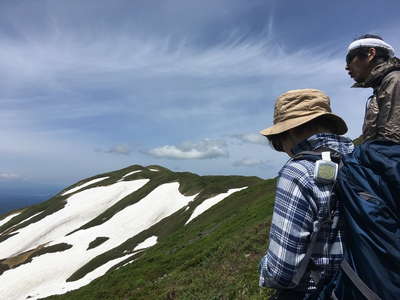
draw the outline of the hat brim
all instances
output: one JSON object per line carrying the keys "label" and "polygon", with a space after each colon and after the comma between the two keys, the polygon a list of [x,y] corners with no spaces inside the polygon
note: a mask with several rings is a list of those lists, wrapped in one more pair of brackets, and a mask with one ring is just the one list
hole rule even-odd
{"label": "hat brim", "polygon": [[348,129],[346,124],[343,119],[336,115],[331,113],[325,112],[320,113],[311,115],[312,116],[304,116],[283,121],[276,124],[270,127],[260,131],[261,134],[268,137],[268,136],[280,134],[286,131],[294,128],[304,124],[319,117],[323,116],[329,119],[336,124],[335,129],[335,134],[341,135],[346,133]]}

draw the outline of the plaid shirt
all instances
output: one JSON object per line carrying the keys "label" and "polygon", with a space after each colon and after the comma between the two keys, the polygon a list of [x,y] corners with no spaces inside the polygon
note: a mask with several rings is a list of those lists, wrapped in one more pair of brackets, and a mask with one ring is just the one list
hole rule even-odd
{"label": "plaid shirt", "polygon": [[[302,259],[305,255],[309,242],[310,235],[313,231],[313,227],[315,220],[328,216],[328,201],[335,202],[331,196],[332,184],[323,184],[315,182],[313,177],[315,162],[304,160],[294,160],[290,159],[280,171],[276,191],[274,211],[270,230],[269,247],[267,253],[262,259],[260,265],[260,286],[286,289],[294,286],[291,282]],[[341,227],[339,222],[339,209],[335,204],[333,210],[333,223],[322,227],[307,270],[296,290],[303,291],[310,293],[316,289],[316,285],[312,277],[311,269],[321,275],[321,281],[330,280],[337,270],[343,256]],[[294,154],[304,151],[313,151],[319,148],[326,147],[344,154],[352,152],[354,148],[350,139],[332,134],[318,134],[312,136],[299,144],[293,149]]]}

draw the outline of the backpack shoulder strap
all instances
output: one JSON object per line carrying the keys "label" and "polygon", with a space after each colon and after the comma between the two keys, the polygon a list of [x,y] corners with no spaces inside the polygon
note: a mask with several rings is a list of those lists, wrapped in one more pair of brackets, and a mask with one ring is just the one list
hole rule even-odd
{"label": "backpack shoulder strap", "polygon": [[321,159],[322,155],[321,156],[322,150],[321,152],[317,151],[303,151],[301,152],[296,154],[292,159],[295,160],[303,160],[301,159],[312,161],[316,161],[320,159]]}
{"label": "backpack shoulder strap", "polygon": [[351,267],[348,262],[344,258],[340,266],[341,268],[347,276],[353,283],[363,295],[367,300],[382,300],[379,296],[368,287],[357,274]]}
{"label": "backpack shoulder strap", "polygon": [[[333,222],[332,221],[331,219],[332,218],[328,217],[320,220],[316,220],[313,224],[313,232],[311,233],[309,245],[308,245],[306,253],[304,257],[300,263],[295,275],[292,280],[292,283],[296,286],[299,284],[306,271],[312,256],[315,246],[317,243],[317,239],[320,231],[324,224]],[[316,284],[317,286],[319,278],[315,278],[314,280]]]}
{"label": "backpack shoulder strap", "polygon": [[341,158],[342,154],[335,150],[325,147],[321,147],[314,151],[303,151],[296,154],[293,158],[293,160],[299,160],[303,159],[311,161],[316,161],[322,158],[322,152],[330,152],[330,154],[332,161],[339,164],[340,166]]}
{"label": "backpack shoulder strap", "polygon": [[[325,218],[319,219],[315,221],[313,225],[313,231],[310,237],[310,242],[305,255],[303,259],[300,263],[299,267],[295,275],[292,280],[292,283],[296,286],[299,284],[306,271],[312,256],[315,247],[317,243],[317,239],[320,231],[323,226],[327,223],[332,223],[332,217],[330,214]],[[333,150],[328,148],[323,147],[313,151],[303,151],[297,154],[293,158],[293,160],[299,160],[303,159],[315,162],[322,158],[322,152],[330,152],[332,160],[336,162],[340,161],[341,155],[339,152]],[[316,282],[318,286],[319,276],[313,280]],[[331,204],[329,201],[328,206],[329,212],[331,208]],[[333,187],[332,190],[333,193]]]}

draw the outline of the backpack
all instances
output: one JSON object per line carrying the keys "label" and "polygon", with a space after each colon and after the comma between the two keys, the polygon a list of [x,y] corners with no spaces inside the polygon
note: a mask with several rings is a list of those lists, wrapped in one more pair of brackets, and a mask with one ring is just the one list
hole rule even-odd
{"label": "backpack", "polygon": [[[334,187],[334,192],[338,201],[344,223],[344,236],[343,241],[344,257],[336,277],[330,282],[322,287],[318,297],[313,299],[357,300],[361,299],[376,300],[380,299],[385,300],[400,299],[400,145],[387,141],[371,141],[356,147],[353,153],[342,155],[330,150],[339,163],[339,169]],[[303,274],[295,274],[302,277],[310,259],[318,231],[317,229],[311,236],[310,245],[299,269]],[[303,152],[296,155],[295,159],[304,159],[316,161],[321,159],[321,151],[316,152]],[[318,222],[329,222],[329,220],[318,220]]]}

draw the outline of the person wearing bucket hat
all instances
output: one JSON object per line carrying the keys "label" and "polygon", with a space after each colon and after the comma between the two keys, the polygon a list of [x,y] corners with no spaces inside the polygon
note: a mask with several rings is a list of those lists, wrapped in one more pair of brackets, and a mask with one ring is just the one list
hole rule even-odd
{"label": "person wearing bucket hat", "polygon": [[[275,105],[273,125],[259,132],[266,136],[275,150],[285,152],[292,158],[280,169],[276,192],[275,201],[269,240],[269,247],[259,266],[261,287],[270,287],[278,289],[274,299],[312,299],[324,284],[330,281],[338,269],[343,256],[342,247],[342,233],[340,227],[338,206],[331,211],[328,206],[333,197],[332,193],[333,183],[319,182],[314,176],[315,162],[303,159],[296,159],[295,155],[305,151],[328,150],[342,154],[352,153],[354,147],[351,140],[343,136],[347,131],[347,126],[343,119],[331,112],[329,97],[319,90],[313,89],[290,90],[278,97]],[[334,216],[332,224],[324,224],[318,235],[317,244],[313,246],[313,250],[310,261],[303,273],[299,274],[300,264],[305,255],[310,244],[310,238],[316,220],[330,213]]]}
{"label": "person wearing bucket hat", "polygon": [[396,143],[400,143],[400,59],[394,56],[395,52],[394,48],[377,35],[366,34],[359,37],[351,43],[348,47],[346,58],[346,70],[351,78],[356,82],[352,87],[369,88],[373,88],[373,94],[368,98],[362,131],[362,142],[379,139],[388,140]]}

